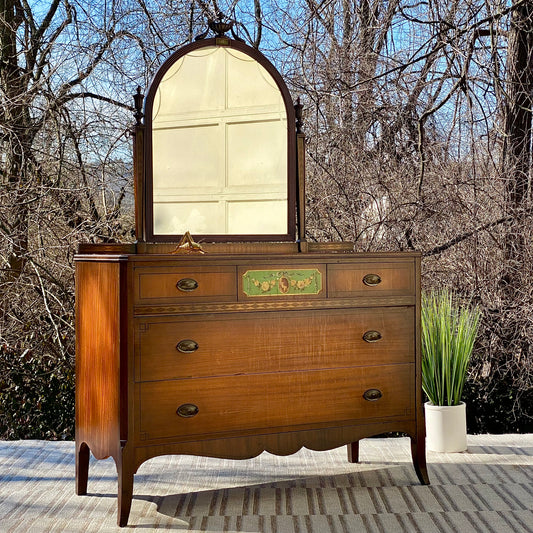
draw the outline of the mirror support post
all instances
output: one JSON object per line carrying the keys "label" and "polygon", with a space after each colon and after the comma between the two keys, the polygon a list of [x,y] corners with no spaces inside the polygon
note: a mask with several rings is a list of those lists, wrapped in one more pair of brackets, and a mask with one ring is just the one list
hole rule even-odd
{"label": "mirror support post", "polygon": [[136,121],[133,133],[133,162],[134,192],[135,214],[135,233],[137,242],[145,242],[146,240],[144,209],[145,194],[144,185],[145,181],[144,176],[144,135],[145,127],[142,122],[144,116],[142,107],[144,96],[141,92],[141,88],[137,87],[137,92],[134,96],[135,108],[134,114]]}
{"label": "mirror support post", "polygon": [[298,189],[298,207],[297,211],[298,215],[298,232],[299,252],[308,252],[308,244],[305,235],[305,134],[301,133],[297,133],[296,137],[297,145],[297,151]]}
{"label": "mirror support post", "polygon": [[298,246],[300,252],[308,252],[308,245],[305,235],[305,135],[302,130],[303,121],[302,120],[302,114],[303,106],[298,98],[295,108],[296,126],[296,142],[297,172],[297,211],[298,233]]}
{"label": "mirror support post", "polygon": [[134,131],[133,143],[134,163],[134,191],[135,213],[135,233],[137,242],[145,242],[144,213],[144,194],[145,196],[144,186],[144,125],[136,125]]}

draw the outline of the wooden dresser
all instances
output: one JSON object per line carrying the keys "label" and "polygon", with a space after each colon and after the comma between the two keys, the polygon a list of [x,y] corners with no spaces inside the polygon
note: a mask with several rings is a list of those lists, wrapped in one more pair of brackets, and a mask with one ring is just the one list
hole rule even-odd
{"label": "wooden dresser", "polygon": [[88,446],[97,459],[113,455],[119,472],[120,524],[126,524],[133,490],[133,474],[142,462],[157,455],[179,453],[232,458],[252,458],[265,450],[282,455],[292,454],[303,446],[318,451],[349,444],[349,459],[356,462],[358,439],[387,432],[405,432],[411,436],[414,466],[421,482],[428,483],[425,462],[418,330],[420,257],[416,254],[350,254],[298,253],[287,255],[177,257],[145,254],[103,255],[95,254],[78,255],[76,266],[77,302],[77,394],[78,492],[86,492]]}
{"label": "wooden dresser", "polygon": [[[226,26],[213,25],[216,37],[188,45],[171,56],[157,74],[144,101],[139,89],[135,99],[137,123],[134,134],[136,244],[81,244],[76,259],[76,493],[86,495],[90,452],[98,459],[114,457],[118,473],[118,524],[126,526],[132,501],[134,473],[144,461],[162,454],[191,454],[234,459],[254,457],[266,450],[284,456],[305,447],[321,451],[347,444],[349,461],[358,462],[358,440],[387,432],[403,432],[411,436],[413,464],[420,483],[427,483],[420,363],[420,253],[354,253],[349,243],[310,244],[305,241],[305,191],[304,138],[301,129],[301,104],[294,106],[281,76],[258,51],[222,35]],[[214,85],[213,100],[193,87]],[[186,232],[179,232],[186,222],[200,245]]]}

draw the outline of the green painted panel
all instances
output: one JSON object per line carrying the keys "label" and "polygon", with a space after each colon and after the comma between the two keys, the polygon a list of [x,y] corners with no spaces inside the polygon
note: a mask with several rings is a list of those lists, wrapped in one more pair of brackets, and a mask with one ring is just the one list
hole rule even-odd
{"label": "green painted panel", "polygon": [[276,269],[274,270],[249,270],[243,274],[243,291],[248,297],[267,296],[306,295],[319,294],[322,289],[322,273],[317,269],[294,269],[282,270]]}

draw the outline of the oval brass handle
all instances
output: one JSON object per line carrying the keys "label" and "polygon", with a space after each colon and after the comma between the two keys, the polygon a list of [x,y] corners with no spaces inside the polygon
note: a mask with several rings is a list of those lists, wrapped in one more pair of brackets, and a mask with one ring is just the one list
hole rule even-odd
{"label": "oval brass handle", "polygon": [[380,389],[372,388],[367,390],[366,390],[363,395],[364,399],[368,401],[376,401],[380,399],[383,395]]}
{"label": "oval brass handle", "polygon": [[376,274],[366,274],[363,279],[363,283],[368,286],[375,286],[379,284],[382,280],[380,276]]}
{"label": "oval brass handle", "polygon": [[181,279],[177,282],[176,287],[181,291],[185,292],[189,292],[193,291],[197,289],[199,285],[197,281],[191,278],[185,278]]}
{"label": "oval brass handle", "polygon": [[199,407],[194,404],[188,403],[184,404],[183,404],[178,407],[176,413],[181,417],[185,418],[189,418],[193,417],[197,415],[199,411]]}
{"label": "oval brass handle", "polygon": [[382,339],[382,336],[380,332],[375,330],[370,330],[366,332],[365,332],[363,336],[363,340],[369,343],[377,342]]}
{"label": "oval brass handle", "polygon": [[192,353],[198,349],[199,347],[198,343],[193,340],[189,339],[185,339],[180,341],[179,341],[176,347],[177,350],[182,353]]}

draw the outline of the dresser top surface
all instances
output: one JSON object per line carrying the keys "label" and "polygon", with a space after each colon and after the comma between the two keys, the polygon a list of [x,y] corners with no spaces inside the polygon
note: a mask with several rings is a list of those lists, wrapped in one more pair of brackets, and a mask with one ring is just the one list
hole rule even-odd
{"label": "dresser top surface", "polygon": [[268,245],[250,246],[233,245],[229,247],[211,247],[201,244],[205,249],[205,253],[192,252],[188,253],[174,253],[176,245],[163,247],[159,245],[150,246],[131,244],[80,244],[74,260],[79,261],[121,261],[151,263],[169,262],[203,264],[213,262],[231,263],[264,262],[276,263],[288,261],[293,262],[328,262],[379,261],[410,262],[422,255],[418,251],[371,252],[354,252],[352,243],[315,243],[308,252],[300,252],[294,243],[269,243]]}

